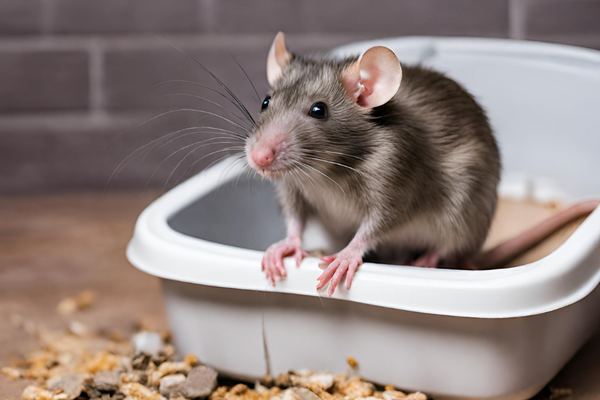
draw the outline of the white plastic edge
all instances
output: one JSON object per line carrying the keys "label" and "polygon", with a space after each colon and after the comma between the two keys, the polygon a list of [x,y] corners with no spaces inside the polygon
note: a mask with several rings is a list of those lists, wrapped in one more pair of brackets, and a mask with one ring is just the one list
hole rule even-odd
{"label": "white plastic edge", "polygon": [[[465,54],[472,53],[476,56],[487,55],[502,56],[511,55],[528,58],[547,59],[551,62],[558,62],[563,61],[571,66],[575,63],[590,67],[597,68],[600,64],[600,51],[559,44],[520,40],[458,37],[437,37],[416,36],[400,38],[386,38],[356,42],[335,48],[330,53],[335,57],[345,57],[358,54],[374,46],[387,46],[391,48],[395,48],[401,45],[403,50],[417,49],[424,60],[440,53]],[[401,57],[402,53],[397,55]]]}
{"label": "white plastic edge", "polygon": [[[430,314],[477,318],[513,318],[545,313],[573,304],[588,295],[600,281],[600,210],[595,210],[559,248],[546,257],[533,263],[515,268],[487,271],[436,270],[402,266],[366,263],[362,265],[356,275],[350,292],[339,287],[334,298],[378,306]],[[326,295],[315,290],[316,279],[321,273],[316,258],[306,258],[299,269],[294,266],[292,260],[286,259],[288,278],[273,288],[268,285],[260,267],[262,252],[223,245],[187,236],[172,229],[167,222],[171,216],[239,173],[239,169],[231,168],[225,173],[232,160],[228,159],[201,173],[163,195],[142,212],[136,224],[134,235],[127,248],[127,257],[134,266],[147,273],[166,279],[218,287],[261,291],[266,290],[317,297]],[[465,51],[464,43],[469,42],[473,50],[489,49],[490,44],[494,41],[494,51],[525,52],[530,56],[559,55],[600,65],[600,53],[589,50],[538,43],[516,43],[507,40],[491,39],[435,39],[437,46],[450,46],[461,40],[461,52]],[[363,42],[339,50],[368,47],[370,42]],[[407,43],[434,39],[428,38],[408,38]],[[375,42],[381,45],[385,40]]]}

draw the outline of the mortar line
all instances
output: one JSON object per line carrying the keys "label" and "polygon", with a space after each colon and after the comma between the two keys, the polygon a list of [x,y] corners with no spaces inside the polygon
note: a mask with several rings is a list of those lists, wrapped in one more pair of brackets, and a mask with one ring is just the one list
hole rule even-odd
{"label": "mortar line", "polygon": [[198,8],[198,15],[199,27],[198,34],[215,33],[215,21],[216,15],[215,8],[215,4],[214,0],[197,0],[199,5]]}
{"label": "mortar line", "polygon": [[55,16],[55,4],[53,0],[42,0],[41,3],[40,29],[41,35],[46,36],[52,34],[53,32]]}
{"label": "mortar line", "polygon": [[93,39],[89,46],[89,106],[92,117],[101,117],[105,115],[105,111],[104,70],[104,47],[99,39]]}
{"label": "mortar line", "polygon": [[508,11],[509,37],[512,39],[517,39],[522,40],[526,38],[525,29],[525,20],[526,8],[522,6],[524,0],[509,0],[508,5]]}

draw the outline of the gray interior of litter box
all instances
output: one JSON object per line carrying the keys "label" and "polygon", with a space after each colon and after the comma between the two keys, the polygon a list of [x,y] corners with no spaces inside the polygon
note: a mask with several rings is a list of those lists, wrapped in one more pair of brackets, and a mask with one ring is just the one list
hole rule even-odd
{"label": "gray interior of litter box", "polygon": [[245,178],[237,182],[233,181],[220,186],[216,189],[180,211],[167,221],[171,228],[181,233],[194,237],[213,242],[243,248],[263,251],[271,244],[282,239],[285,235],[285,225],[280,213],[275,194],[273,185],[265,180]]}

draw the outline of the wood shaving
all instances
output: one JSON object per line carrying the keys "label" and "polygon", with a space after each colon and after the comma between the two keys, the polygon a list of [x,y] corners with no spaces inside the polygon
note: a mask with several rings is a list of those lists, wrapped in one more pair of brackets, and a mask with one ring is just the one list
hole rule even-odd
{"label": "wood shaving", "polygon": [[75,297],[68,297],[60,301],[57,306],[57,310],[59,314],[64,315],[69,315],[75,313],[76,311],[85,309],[91,306],[94,302],[96,297],[96,293],[92,290],[87,289],[83,291]]}
{"label": "wood shaving", "polygon": [[[42,344],[40,349],[29,353],[9,367],[2,368],[1,372],[12,379],[33,379],[36,383],[26,387],[22,394],[24,400],[170,400],[204,399],[223,400],[427,400],[426,396],[419,392],[408,395],[388,385],[384,390],[378,390],[375,385],[356,376],[308,371],[282,373],[274,379],[269,376],[264,377],[251,388],[247,384],[241,383],[230,386],[218,385],[217,373],[211,368],[202,364],[193,353],[177,359],[175,348],[170,344],[162,344],[162,348],[153,355],[136,351],[133,339],[128,339],[123,335],[109,334],[101,335],[85,326],[64,331],[50,331],[36,326],[35,333]],[[349,356],[347,361],[350,366],[358,364]]]}
{"label": "wood shaving", "polygon": [[408,396],[406,394],[400,391],[397,391],[393,389],[389,390],[386,386],[386,389],[382,394],[383,399],[386,400],[404,399]]}
{"label": "wood shaving", "polygon": [[355,358],[348,356],[346,359],[347,362],[350,367],[354,369],[358,368],[358,363]]}
{"label": "wood shaving", "polygon": [[5,367],[1,369],[1,372],[8,377],[14,380],[18,379],[22,377],[21,371],[15,368],[11,367]]}
{"label": "wood shaving", "polygon": [[59,400],[55,397],[59,394],[54,394],[54,393],[44,389],[32,385],[27,387],[26,387],[22,395],[25,400]]}

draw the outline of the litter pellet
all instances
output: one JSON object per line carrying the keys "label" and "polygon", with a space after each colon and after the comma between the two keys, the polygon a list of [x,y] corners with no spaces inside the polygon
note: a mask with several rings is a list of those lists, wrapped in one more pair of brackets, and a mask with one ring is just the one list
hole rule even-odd
{"label": "litter pellet", "polygon": [[354,357],[348,356],[346,359],[347,362],[350,367],[354,369],[358,368],[358,363]]}
{"label": "litter pellet", "polygon": [[182,383],[186,380],[186,376],[182,374],[175,374],[173,375],[169,375],[161,378],[159,388],[159,392],[163,395],[169,397],[174,392],[178,385]]}
{"label": "litter pellet", "polygon": [[92,381],[93,385],[98,391],[103,392],[116,392],[121,382],[121,377],[119,371],[101,371],[94,376]]}
{"label": "litter pellet", "polygon": [[[229,400],[427,400],[423,393],[406,394],[390,386],[381,392],[371,383],[347,374],[334,374],[307,370],[283,373],[275,378],[265,376],[251,388],[242,382],[231,386],[218,386],[218,375],[215,370],[205,365],[192,353],[178,359],[174,346],[165,342],[169,335],[161,335],[151,332],[141,332],[128,340],[124,335],[112,334],[100,334],[92,328],[82,324],[74,330],[72,321],[66,331],[51,331],[37,325],[34,332],[41,342],[41,349],[29,353],[9,367],[2,368],[1,372],[12,379],[34,379],[36,383],[27,387],[22,394],[23,400],[185,400],[194,399]],[[356,360],[348,356],[347,362],[351,366],[357,366]]]}
{"label": "litter pellet", "polygon": [[14,380],[21,378],[22,376],[21,372],[17,369],[12,367],[5,367],[1,369],[1,372],[8,377]]}
{"label": "litter pellet", "polygon": [[95,300],[96,294],[93,290],[88,290],[83,291],[76,296],[72,297],[68,297],[60,301],[57,306],[57,310],[59,314],[64,315],[68,315],[72,314],[77,311],[85,309],[91,306]]}
{"label": "litter pellet", "polygon": [[55,376],[50,379],[46,382],[47,389],[53,392],[57,392],[61,393],[65,395],[66,400],[72,400],[78,397],[84,389],[84,384],[87,378],[84,374],[67,374]]}
{"label": "litter pellet", "polygon": [[162,339],[158,333],[152,332],[143,331],[138,333],[133,336],[133,340],[136,352],[147,354],[153,356],[157,356],[159,352],[163,349],[164,345]]}

